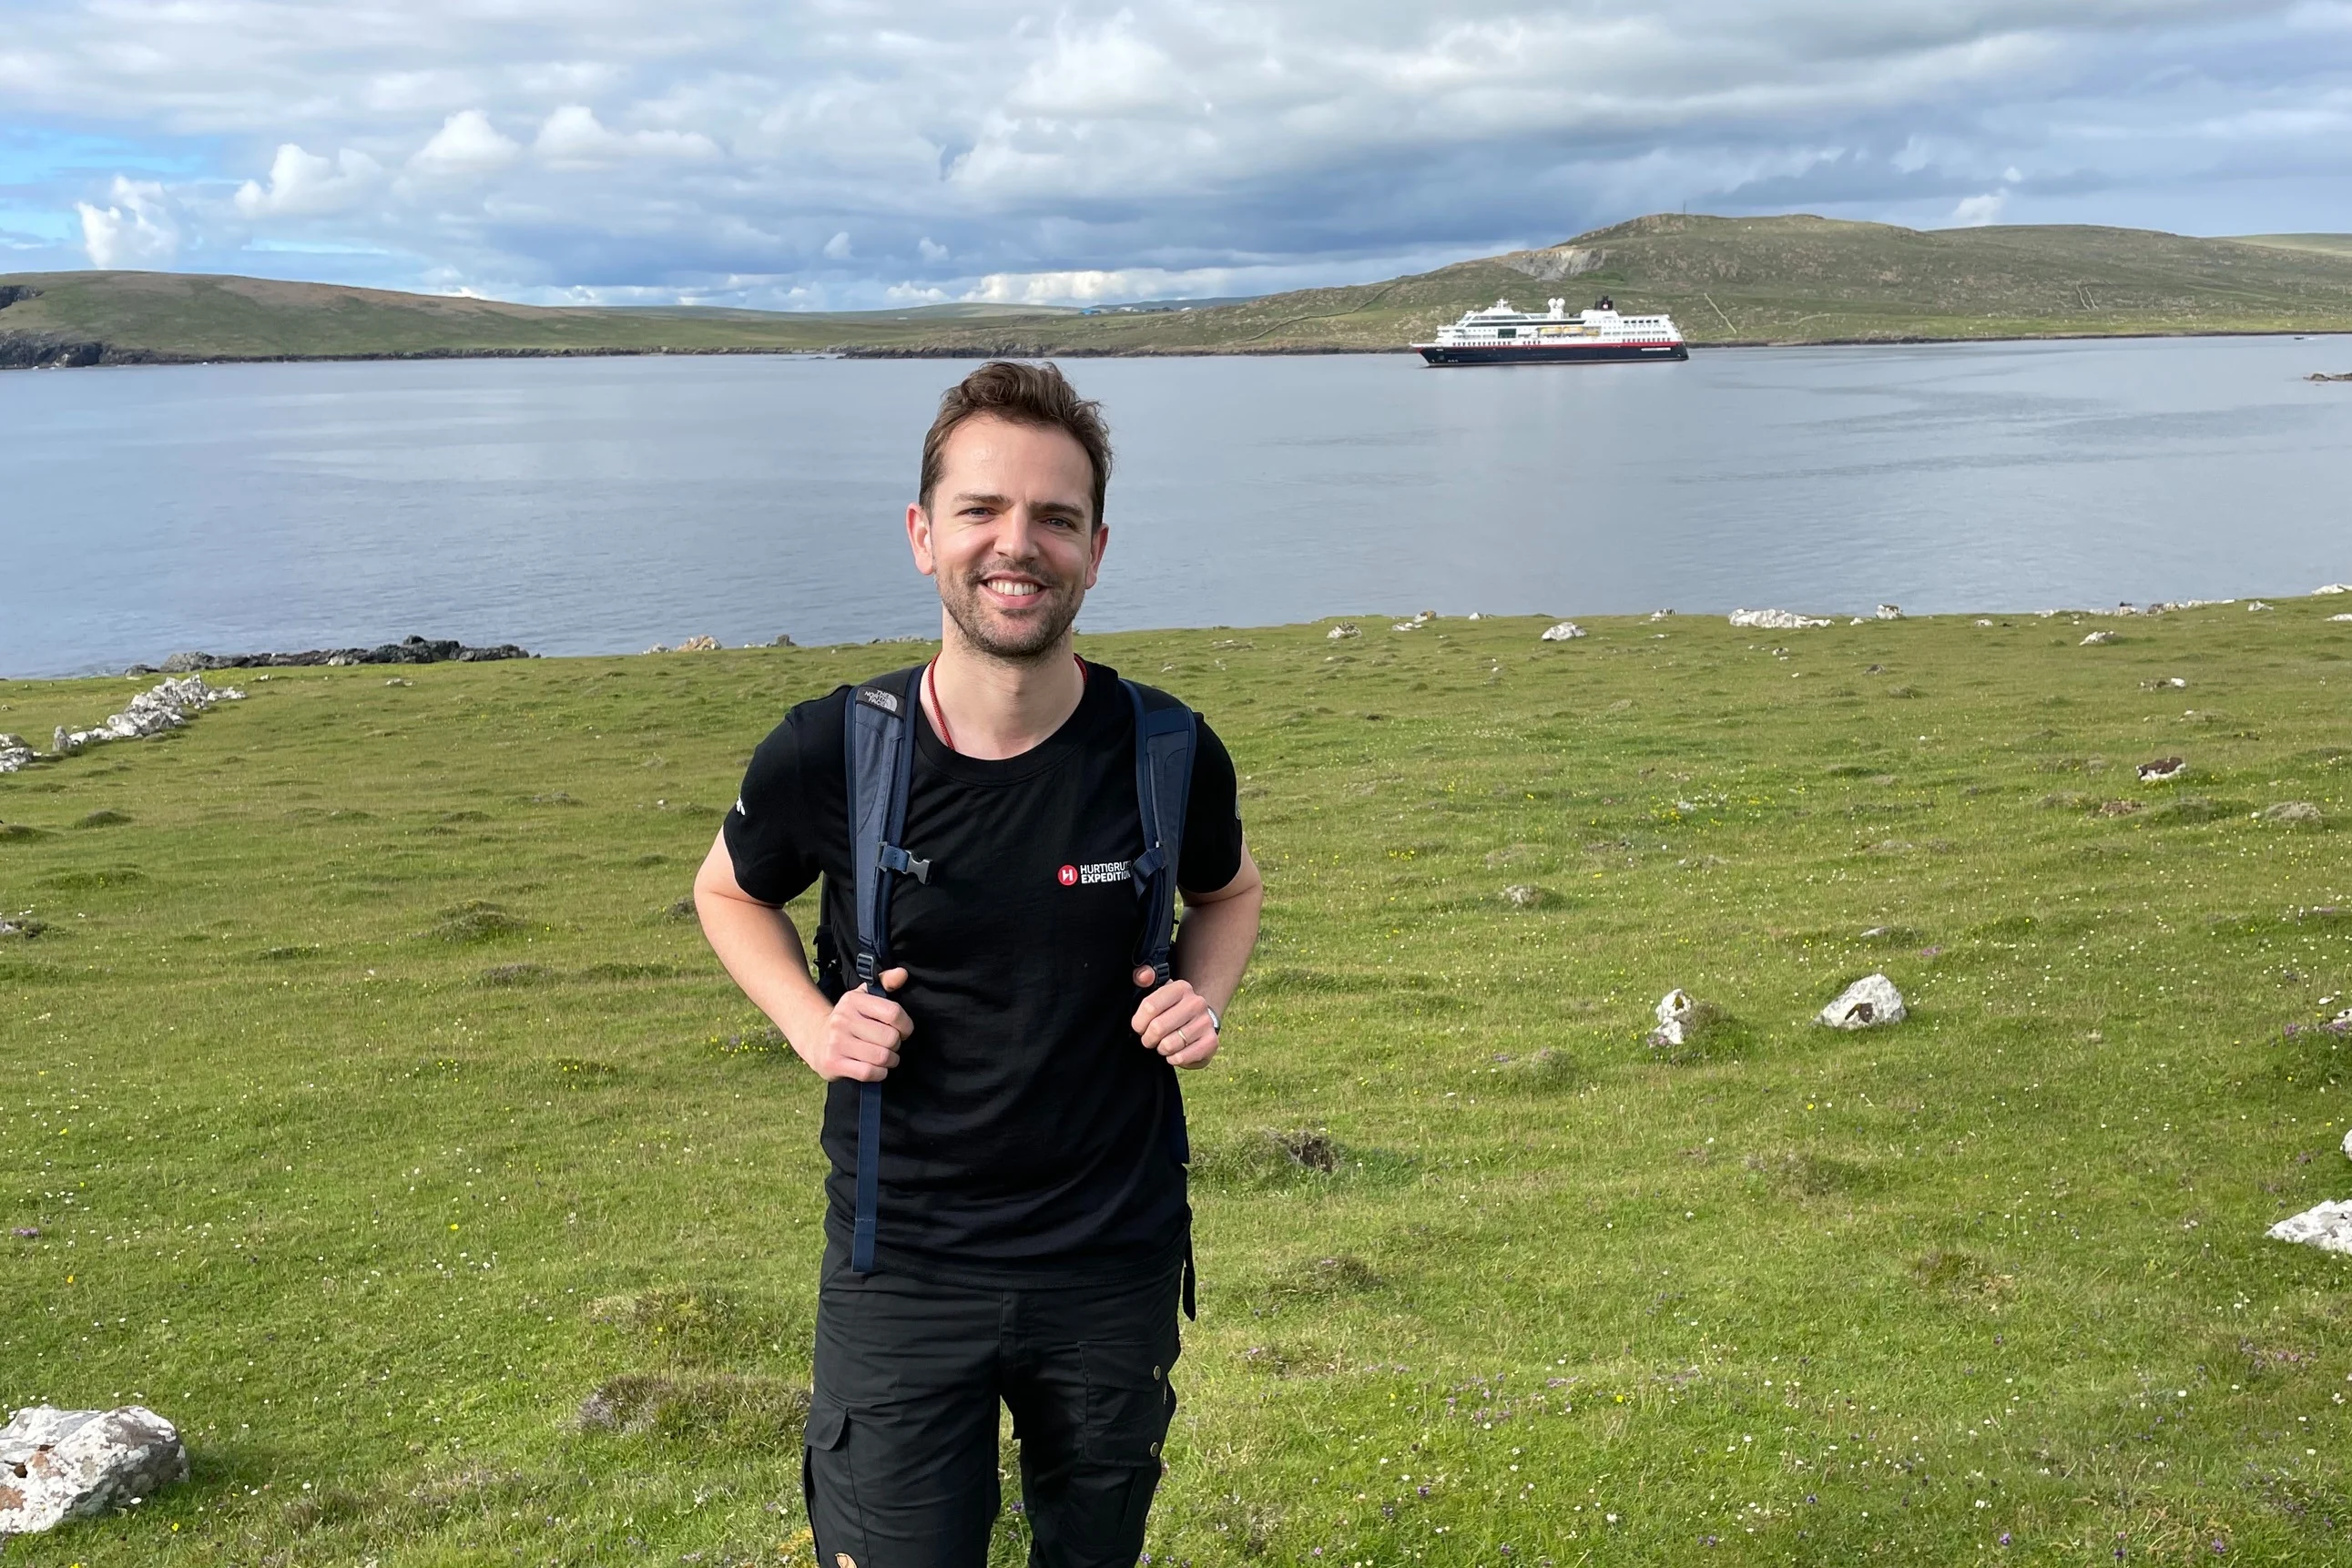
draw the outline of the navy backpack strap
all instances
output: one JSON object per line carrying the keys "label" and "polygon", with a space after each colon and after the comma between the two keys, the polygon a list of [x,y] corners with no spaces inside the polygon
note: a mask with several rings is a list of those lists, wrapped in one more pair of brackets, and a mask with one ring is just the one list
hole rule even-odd
{"label": "navy backpack strap", "polygon": [[[878,977],[889,965],[888,910],[896,873],[928,882],[929,862],[908,855],[900,845],[911,774],[913,745],[912,711],[922,666],[867,681],[854,690],[845,709],[845,752],[856,931],[855,967],[857,983],[873,994],[887,995]],[[878,1163],[881,1121],[881,1084],[863,1081],[859,1086],[856,1197],[851,1267],[857,1273],[872,1272],[878,1213]]]}
{"label": "navy backpack strap", "polygon": [[[1143,851],[1131,866],[1131,875],[1143,900],[1143,931],[1138,952],[1138,966],[1151,969],[1154,987],[1169,981],[1179,890],[1177,882],[1197,738],[1197,718],[1188,707],[1168,694],[1133,681],[1125,681],[1135,716],[1137,788]],[[1181,1165],[1190,1163],[1190,1148],[1181,1086],[1174,1068],[1165,1068],[1167,1131],[1171,1152]],[[1189,1232],[1189,1204],[1186,1246],[1182,1267],[1181,1304],[1187,1318],[1196,1318],[1194,1266]]]}
{"label": "navy backpack strap", "polygon": [[1146,903],[1138,964],[1151,968],[1157,984],[1169,980],[1182,835],[1189,800],[1198,722],[1192,710],[1171,697],[1132,681],[1125,681],[1135,716],[1138,800],[1144,850],[1131,866],[1131,875]]}

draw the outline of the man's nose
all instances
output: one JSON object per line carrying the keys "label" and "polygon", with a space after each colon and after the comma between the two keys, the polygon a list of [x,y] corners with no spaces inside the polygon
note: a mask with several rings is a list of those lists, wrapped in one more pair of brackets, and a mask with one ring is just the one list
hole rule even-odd
{"label": "man's nose", "polygon": [[1016,504],[1003,512],[995,542],[997,553],[1014,561],[1029,561],[1036,558],[1039,543],[1039,521],[1026,505]]}

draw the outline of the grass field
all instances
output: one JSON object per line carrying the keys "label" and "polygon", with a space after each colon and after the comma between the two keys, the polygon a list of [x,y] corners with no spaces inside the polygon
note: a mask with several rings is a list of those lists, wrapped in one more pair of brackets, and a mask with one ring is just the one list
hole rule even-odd
{"label": "grass field", "polygon": [[[2314,1028],[2352,994],[2352,634],[2340,596],[2114,621],[2011,615],[1757,634],[1709,619],[1596,620],[1585,640],[1543,645],[1531,620],[1170,633],[1085,638],[1086,653],[1191,697],[1232,744],[1270,899],[1265,941],[1216,1067],[1191,1080],[1202,1291],[1150,1550],[1156,1564],[1471,1564],[2340,1563],[2352,1556],[2352,1260],[2263,1240],[2272,1221],[2352,1189],[2345,1039]],[[29,909],[47,930],[0,945],[0,1405],[148,1403],[183,1425],[194,1479],[131,1515],[13,1543],[16,1564],[809,1563],[796,1453],[819,1246],[818,1086],[730,990],[677,906],[751,745],[788,703],[922,650],[857,647],[275,673],[174,737],[105,747],[0,781],[0,915]],[[0,683],[0,728],[37,735],[111,711],[131,682]],[[1808,1020],[1848,980],[1885,970],[1916,1010],[1903,1026],[1845,1035]],[[1642,1039],[1659,994],[1679,984],[1727,1013],[1706,1047],[1663,1060]],[[2319,803],[2331,825],[2298,831],[2251,815],[2284,799]],[[2181,782],[2140,784],[2135,763],[2185,756]]]}
{"label": "grass field", "polygon": [[1694,343],[1811,342],[2270,331],[2352,332],[2352,235],[2269,236],[2241,241],[2077,225],[1924,230],[1797,216],[1743,218],[1655,214],[1545,248],[1477,259],[1376,284],[1294,291],[1194,310],[1101,314],[968,304],[828,315],[719,310],[550,309],[289,282],[150,273],[88,272],[0,277],[0,364],[34,363],[71,344],[77,362],[390,354],[835,351],[882,354],[1177,354],[1397,350],[1502,297],[1527,310],[1558,295],[1577,310],[1606,292],[1626,311],[1667,310]]}

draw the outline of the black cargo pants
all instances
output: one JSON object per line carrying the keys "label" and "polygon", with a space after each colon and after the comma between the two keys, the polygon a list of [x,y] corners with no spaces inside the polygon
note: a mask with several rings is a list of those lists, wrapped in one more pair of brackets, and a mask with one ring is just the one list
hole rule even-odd
{"label": "black cargo pants", "polygon": [[983,1568],[1001,1501],[998,1477],[999,1400],[1010,1408],[1020,1446],[1024,1506],[1033,1538],[1032,1568],[1132,1568],[1142,1549],[1148,1511],[1161,1471],[1160,1453],[1176,1404],[1169,1376],[1177,1357],[1181,1268],[1119,1284],[1011,1289],[951,1288],[879,1273],[859,1276],[829,1248],[821,1286],[803,1483],[819,1568]]}

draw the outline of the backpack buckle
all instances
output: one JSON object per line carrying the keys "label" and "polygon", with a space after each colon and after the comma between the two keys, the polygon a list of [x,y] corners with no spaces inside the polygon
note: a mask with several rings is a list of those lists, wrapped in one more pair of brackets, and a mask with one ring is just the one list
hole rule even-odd
{"label": "backpack buckle", "polygon": [[919,882],[928,885],[930,864],[929,859],[914,857],[902,847],[886,843],[879,847],[879,864],[887,870],[913,876]]}

